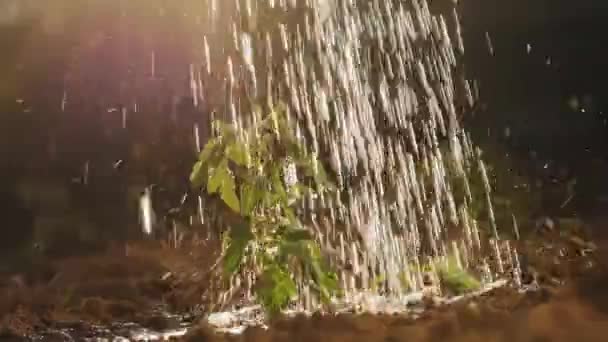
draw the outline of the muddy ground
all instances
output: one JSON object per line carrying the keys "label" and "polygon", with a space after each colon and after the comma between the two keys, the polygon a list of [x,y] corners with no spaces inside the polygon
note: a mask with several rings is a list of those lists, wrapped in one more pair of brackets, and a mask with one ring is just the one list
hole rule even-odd
{"label": "muddy ground", "polygon": [[[276,341],[303,342],[314,341],[407,342],[568,342],[573,341],[598,342],[605,341],[608,334],[608,270],[605,265],[608,260],[608,244],[606,219],[593,224],[593,243],[576,227],[577,235],[568,228],[555,226],[553,230],[539,231],[518,246],[528,258],[525,272],[541,286],[538,290],[523,293],[511,287],[500,288],[477,298],[442,307],[430,307],[419,317],[415,318],[398,315],[355,315],[299,317],[292,319],[279,319],[270,325],[270,329],[250,328],[240,337],[214,335],[204,322],[183,340],[188,341]],[[588,247],[594,250],[588,254]]]}
{"label": "muddy ground", "polygon": [[[197,325],[183,340],[192,341],[430,341],[604,341],[608,329],[608,277],[604,265],[608,251],[608,240],[599,235],[592,244],[577,220],[558,221],[553,228],[541,227],[519,245],[523,258],[524,277],[528,283],[535,281],[542,286],[538,291],[522,293],[510,288],[498,289],[479,298],[446,307],[434,307],[431,303],[425,312],[415,319],[401,315],[358,315],[298,317],[290,319],[278,319],[270,324],[271,329],[251,328],[241,337],[222,336],[211,332],[204,322]],[[160,315],[158,309],[196,316],[195,309],[209,311],[215,279],[210,271],[217,259],[217,249],[213,243],[203,239],[193,238],[176,249],[163,242],[142,241],[115,245],[103,252],[84,257],[65,258],[40,265],[24,273],[5,275],[2,280],[0,294],[0,325],[2,340],[25,340],[39,332],[69,328],[73,331],[85,330],[92,325],[106,325],[118,322],[134,322],[145,327],[161,330],[178,326],[180,321]],[[62,337],[46,335],[43,340],[63,341]]]}
{"label": "muddy ground", "polygon": [[206,296],[213,282],[206,271],[210,269],[217,258],[216,249],[203,239],[195,238],[176,249],[163,242],[141,242],[123,243],[110,247],[104,252],[84,257],[66,258],[35,266],[23,273],[7,275],[2,279],[0,294],[0,336],[19,340],[43,331],[69,327],[73,330],[85,329],[90,325],[106,325],[117,322],[134,322],[146,327],[163,330],[179,323],[160,314],[161,311],[188,313],[197,308],[192,304],[204,305],[208,300]]}
{"label": "muddy ground", "polygon": [[445,341],[472,342],[529,342],[552,341],[560,342],[573,341],[605,341],[608,330],[608,314],[600,310],[597,303],[593,303],[578,288],[568,288],[554,293],[543,292],[525,295],[509,290],[503,290],[492,293],[488,297],[442,309],[432,311],[417,320],[396,316],[377,315],[341,316],[330,318],[319,317],[291,319],[277,322],[268,330],[257,328],[249,329],[241,337],[230,337],[214,335],[206,328],[202,328],[183,340],[188,341],[329,341],[391,341],[441,342]]}

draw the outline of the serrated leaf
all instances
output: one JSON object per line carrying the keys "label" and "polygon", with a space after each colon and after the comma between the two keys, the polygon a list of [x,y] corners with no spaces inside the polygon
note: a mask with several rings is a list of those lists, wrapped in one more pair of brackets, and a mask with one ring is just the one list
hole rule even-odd
{"label": "serrated leaf", "polygon": [[339,293],[339,283],[338,278],[336,274],[328,271],[325,271],[324,275],[319,282],[321,290],[320,292],[321,296],[321,300],[326,304],[330,303],[333,296]]}
{"label": "serrated leaf", "polygon": [[240,202],[235,190],[234,181],[231,177],[232,176],[229,176],[230,180],[232,180],[232,184],[231,186],[226,184],[222,187],[221,192],[221,199],[234,211],[238,213],[240,212]]}
{"label": "serrated leaf", "polygon": [[281,241],[278,255],[280,260],[287,260],[291,256],[295,257],[299,259],[307,265],[310,261],[309,256],[306,249],[306,245],[300,241]]}
{"label": "serrated leaf", "polygon": [[217,138],[211,138],[205,145],[203,149],[200,153],[198,158],[198,162],[202,164],[206,163],[209,159],[219,144],[219,142]]}
{"label": "serrated leaf", "polygon": [[209,180],[207,186],[207,192],[210,194],[216,193],[222,186],[226,179],[230,177],[228,166],[227,159],[224,158],[219,164],[216,168],[212,169],[211,173],[209,175]]}
{"label": "serrated leaf", "polygon": [[321,256],[321,251],[317,245],[310,243],[308,246],[308,250],[310,254],[310,267],[312,271],[312,275],[314,280],[314,286],[318,292],[321,300],[325,303],[329,303],[331,296],[339,290],[337,276],[328,270]]}
{"label": "serrated leaf", "polygon": [[281,235],[284,240],[288,242],[312,241],[312,234],[308,230],[294,226],[289,226],[283,231]]}
{"label": "serrated leaf", "polygon": [[274,192],[278,197],[278,199],[284,203],[287,203],[288,198],[287,193],[285,189],[281,175],[281,168],[277,164],[272,168],[271,172],[272,188]]}
{"label": "serrated leaf", "polygon": [[235,130],[233,126],[232,125],[219,120],[217,120],[213,122],[212,126],[216,128],[216,129],[219,133],[219,135],[226,139],[230,139],[234,136]]}
{"label": "serrated leaf", "polygon": [[479,281],[471,274],[458,266],[454,256],[450,256],[447,263],[439,263],[437,267],[440,280],[445,287],[458,295],[479,289],[481,285]]}
{"label": "serrated leaf", "polygon": [[301,225],[300,221],[299,220],[295,214],[294,210],[291,208],[285,208],[284,211],[285,217],[288,219],[289,223],[293,225],[294,224]]}
{"label": "serrated leaf", "polygon": [[247,156],[248,152],[246,146],[242,142],[235,141],[235,142],[226,147],[225,153],[227,157],[238,165],[243,166],[247,165]]}
{"label": "serrated leaf", "polygon": [[324,303],[328,303],[331,299],[332,295],[336,294],[339,288],[337,278],[334,273],[329,272],[323,262],[319,249],[312,240],[305,239],[294,242],[285,240],[281,244],[278,260],[288,263],[291,258],[296,257],[310,272],[310,277],[313,281],[313,289],[317,292]]}
{"label": "serrated leaf", "polygon": [[246,251],[247,246],[254,236],[252,234],[248,223],[242,223],[244,224],[236,225],[231,228],[229,236],[231,238],[226,251],[224,262],[224,273],[229,276],[238,270]]}
{"label": "serrated leaf", "polygon": [[[225,205],[248,220],[247,225],[233,227],[224,242],[225,259],[224,266],[227,273],[234,274],[242,264],[252,239],[256,239],[256,245],[263,247],[251,250],[263,271],[256,286],[256,294],[268,313],[279,313],[297,293],[290,267],[296,263],[302,265],[308,279],[312,281],[313,288],[324,302],[328,302],[331,296],[336,293],[338,283],[334,273],[329,272],[320,250],[309,231],[302,229],[302,225],[290,205],[308,191],[315,193],[317,187],[321,188],[328,179],[322,165],[310,155],[306,156],[305,149],[295,138],[283,109],[277,109],[265,117],[252,129],[250,147],[238,142],[234,126],[220,122],[214,122],[214,131],[218,132],[217,140],[207,144],[199,156],[198,163],[194,165],[191,179],[202,183],[207,179],[207,192],[218,193]],[[292,158],[312,182],[309,189],[298,184],[287,189],[283,182],[283,164],[278,162],[279,156],[284,157],[286,152]],[[199,175],[203,171],[210,174],[206,177]],[[256,227],[256,236],[252,234],[251,228]],[[279,136],[275,134],[278,128]]]}
{"label": "serrated leaf", "polygon": [[272,316],[277,314],[288,305],[291,300],[297,295],[297,288],[295,283],[286,269],[273,263],[267,266],[261,276],[262,281],[262,285],[257,288],[257,296],[268,314]]}
{"label": "serrated leaf", "polygon": [[242,185],[241,186],[241,199],[240,204],[241,214],[246,217],[251,215],[256,206],[259,199],[259,193],[257,187],[247,183]]}
{"label": "serrated leaf", "polygon": [[189,178],[191,185],[196,188],[202,186],[205,180],[206,173],[202,163],[203,162],[199,161],[194,164],[194,165]]}

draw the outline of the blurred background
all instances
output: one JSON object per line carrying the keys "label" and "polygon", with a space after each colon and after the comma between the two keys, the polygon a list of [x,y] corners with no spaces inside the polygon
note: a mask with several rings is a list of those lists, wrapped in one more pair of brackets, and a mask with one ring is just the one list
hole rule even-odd
{"label": "blurred background", "polygon": [[[568,207],[578,213],[597,213],[603,211],[608,190],[605,179],[608,135],[605,80],[608,75],[607,53],[608,3],[594,0],[572,1],[491,1],[464,1],[462,13],[465,27],[466,65],[469,77],[478,80],[481,96],[480,107],[468,128],[474,132],[479,144],[501,144],[514,158],[521,159],[524,164],[519,171],[528,167],[536,169],[536,174],[546,183],[567,179],[575,185],[577,193]],[[491,41],[493,55],[489,52],[487,36]]]}
{"label": "blurred background", "polygon": [[[196,107],[190,93],[190,68],[204,54],[203,33],[212,47],[227,36],[213,32],[205,18],[205,10],[199,1],[68,1],[0,0],[0,189],[0,208],[4,234],[0,247],[3,254],[21,248],[41,248],[49,254],[78,253],[78,248],[62,248],[66,242],[90,251],[100,241],[129,237],[137,231],[137,197],[151,184],[156,184],[158,212],[174,207],[188,190],[187,177],[196,150],[192,132],[193,124],[201,127],[203,139],[215,98],[211,81],[203,85],[209,95],[204,103]],[[496,181],[511,189],[519,178],[530,196],[540,194],[540,205],[527,214],[530,218],[564,212],[593,215],[608,207],[608,110],[606,101],[608,2],[600,0],[565,1],[561,0],[467,0],[459,4],[463,25],[467,77],[477,81],[480,99],[473,111],[465,113],[466,126],[494,166]],[[219,68],[211,74],[222,75],[225,69]]]}

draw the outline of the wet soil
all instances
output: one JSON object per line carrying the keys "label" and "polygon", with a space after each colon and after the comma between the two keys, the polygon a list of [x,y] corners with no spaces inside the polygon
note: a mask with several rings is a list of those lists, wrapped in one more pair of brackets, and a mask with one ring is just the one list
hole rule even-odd
{"label": "wet soil", "polygon": [[[85,330],[92,325],[107,325],[118,322],[132,322],[148,328],[161,330],[180,323],[163,316],[159,312],[174,312],[187,313],[196,309],[193,304],[204,305],[208,300],[205,296],[212,282],[205,270],[209,270],[217,259],[216,250],[208,241],[195,238],[175,249],[162,242],[136,242],[108,248],[105,252],[85,257],[61,259],[49,262],[25,273],[4,276],[0,283],[0,337],[25,339],[42,331],[59,330],[69,327],[73,330]],[[47,277],[39,277],[44,272]]]}
{"label": "wet soil", "polygon": [[592,244],[580,220],[562,220],[561,224],[549,228],[541,226],[530,234],[524,242],[519,243],[519,249],[525,260],[523,267],[524,277],[537,284],[537,290],[524,292],[508,287],[496,289],[482,296],[447,306],[435,307],[431,304],[418,315],[393,315],[347,314],[336,316],[313,315],[312,317],[280,318],[269,324],[270,329],[248,328],[241,337],[215,334],[204,320],[182,340],[188,341],[362,341],[467,342],[471,341],[488,342],[534,342],[605,341],[608,333],[608,274],[606,266],[608,259],[608,241],[600,226],[596,228],[601,234],[593,234],[596,239]]}
{"label": "wet soil", "polygon": [[[556,220],[551,227],[541,225],[517,244],[522,258],[522,269],[526,283],[540,284],[540,290],[523,293],[510,287],[497,289],[480,297],[439,308],[429,301],[424,311],[407,315],[346,314],[338,316],[315,315],[311,317],[279,318],[269,324],[271,329],[248,328],[242,336],[219,335],[213,332],[202,319],[181,341],[402,341],[530,341],[604,341],[608,328],[608,273],[604,267],[608,254],[608,239],[597,233],[593,241],[580,219]],[[217,248],[212,242],[192,237],[178,248],[173,248],[166,243],[150,241],[116,245],[101,253],[84,257],[55,260],[28,273],[14,274],[3,278],[0,287],[0,340],[25,340],[44,331],[82,331],[91,337],[91,325],[109,326],[118,322],[132,322],[147,328],[161,330],[179,327],[179,319],[163,316],[160,312],[189,313],[194,320],[202,312],[212,310],[210,296],[216,279],[209,271],[217,261]],[[41,340],[65,341],[70,338],[56,334]]]}
{"label": "wet soil", "polygon": [[355,341],[413,341],[427,342],[454,341],[505,342],[509,341],[526,342],[549,341],[604,341],[608,328],[608,315],[602,312],[575,288],[567,288],[554,293],[543,291],[534,293],[522,294],[510,289],[501,289],[473,302],[463,303],[441,309],[432,310],[416,320],[398,316],[374,315],[345,315],[334,317],[313,316],[277,321],[267,330],[260,328],[250,328],[241,336],[222,336],[212,333],[208,327],[202,327],[185,338],[184,341]]}

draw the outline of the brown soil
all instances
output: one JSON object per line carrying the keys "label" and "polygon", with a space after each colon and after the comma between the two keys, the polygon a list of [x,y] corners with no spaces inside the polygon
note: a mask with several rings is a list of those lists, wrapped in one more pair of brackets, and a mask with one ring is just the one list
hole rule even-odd
{"label": "brown soil", "polygon": [[[551,341],[605,341],[608,331],[608,274],[600,267],[608,256],[608,242],[601,242],[593,258],[579,252],[588,247],[585,236],[572,243],[573,234],[555,231],[540,233],[542,235],[518,247],[529,256],[529,265],[543,285],[543,290],[525,295],[508,288],[498,289],[480,298],[446,307],[432,308],[415,319],[398,315],[355,315],[298,317],[273,321],[270,329],[250,328],[240,337],[216,335],[203,322],[181,340],[188,341],[381,341],[417,341],[426,342],[453,341],[528,342]],[[0,341],[4,336],[18,338],[47,329],[70,326],[76,329],[91,324],[107,324],[119,321],[134,322],[150,328],[162,329],[173,324],[153,311],[160,305],[165,305],[170,311],[184,312],[201,303],[204,310],[211,310],[209,294],[213,292],[214,278],[209,271],[218,258],[217,246],[194,237],[176,249],[159,242],[140,242],[117,246],[97,255],[48,262],[46,266],[48,277],[15,276],[0,283],[0,332]],[[567,286],[556,287],[552,279],[571,280]],[[589,263],[596,265],[589,271],[582,272]]]}
{"label": "brown soil", "polygon": [[288,319],[279,319],[272,323],[269,329],[250,328],[241,336],[228,336],[216,334],[203,322],[185,337],[183,341],[212,341],[299,342],[325,341],[398,342],[568,342],[574,341],[599,342],[607,340],[608,328],[608,237],[595,236],[597,246],[593,243],[594,253],[581,253],[590,247],[585,232],[567,230],[560,227],[550,231],[539,231],[519,245],[519,250],[527,255],[527,267],[541,285],[541,291],[521,293],[511,288],[500,288],[479,298],[445,307],[431,308],[415,319],[411,317],[382,315],[354,315],[299,317]]}
{"label": "brown soil", "polygon": [[[501,289],[473,302],[464,303],[440,309],[431,310],[416,320],[402,316],[374,315],[353,315],[300,317],[289,319],[280,319],[273,323],[270,329],[250,328],[241,336],[226,336],[215,334],[204,323],[182,340],[187,341],[270,341],[274,342],[351,341],[371,342],[375,341],[394,342],[404,341],[427,342],[538,342],[542,341],[563,342],[577,341],[594,342],[606,341],[608,330],[608,312],[602,312],[600,307],[593,303],[577,288],[569,287],[554,293],[543,291],[532,294],[521,294],[509,289]],[[608,278],[591,280],[587,286],[593,286]]]}
{"label": "brown soil", "polygon": [[193,304],[205,304],[205,293],[210,282],[206,273],[200,270],[209,270],[217,258],[216,249],[199,239],[192,239],[191,243],[182,245],[179,249],[173,249],[160,242],[140,242],[114,247],[98,255],[65,259],[48,263],[44,268],[53,274],[47,282],[27,280],[28,276],[18,275],[4,280],[0,289],[0,335],[22,337],[46,329],[65,325],[105,324],[118,321],[135,322],[147,326],[162,327],[165,323],[159,321],[153,310],[164,304],[170,311],[183,312],[192,309]]}

